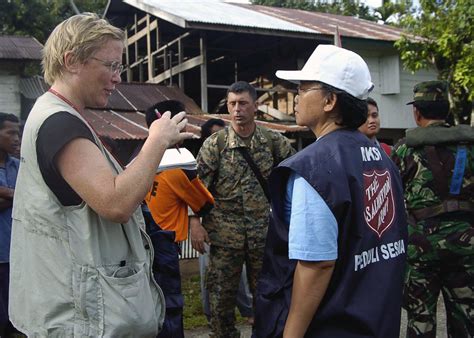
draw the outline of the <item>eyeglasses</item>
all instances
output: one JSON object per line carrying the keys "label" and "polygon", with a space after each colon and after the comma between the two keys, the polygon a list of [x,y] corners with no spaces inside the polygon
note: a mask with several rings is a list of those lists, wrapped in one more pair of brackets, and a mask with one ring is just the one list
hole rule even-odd
{"label": "eyeglasses", "polygon": [[99,59],[95,57],[89,57],[92,59],[96,60],[100,62],[105,66],[108,67],[111,72],[115,74],[121,74],[124,68],[124,65],[119,62],[115,61],[107,61]]}
{"label": "eyeglasses", "polygon": [[312,87],[304,89],[300,89],[302,88],[299,86],[297,88],[297,94],[300,95],[303,93],[304,93],[315,90],[322,90],[325,88],[319,87]]}

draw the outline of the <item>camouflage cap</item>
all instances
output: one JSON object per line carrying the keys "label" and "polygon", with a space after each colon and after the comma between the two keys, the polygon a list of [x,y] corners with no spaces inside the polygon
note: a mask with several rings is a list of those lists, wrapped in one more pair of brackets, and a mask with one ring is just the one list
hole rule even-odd
{"label": "camouflage cap", "polygon": [[415,85],[413,92],[414,92],[414,97],[413,101],[407,103],[407,106],[416,102],[444,102],[448,101],[448,90],[447,92],[448,87],[446,81],[425,81],[427,82],[422,82]]}

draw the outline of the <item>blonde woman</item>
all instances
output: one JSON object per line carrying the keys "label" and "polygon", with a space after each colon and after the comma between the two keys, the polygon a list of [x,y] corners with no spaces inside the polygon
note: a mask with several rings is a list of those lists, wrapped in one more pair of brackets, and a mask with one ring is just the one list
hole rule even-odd
{"label": "blonde woman", "polygon": [[148,236],[144,233],[141,212],[137,208],[151,185],[158,164],[166,148],[192,136],[182,131],[187,122],[183,112],[171,119],[168,113],[151,125],[148,138],[136,160],[124,171],[101,143],[93,129],[82,116],[85,107],[103,107],[120,80],[125,33],[94,14],[80,14],[67,19],[56,27],[46,42],[43,53],[43,66],[46,80],[52,88],[37,100],[29,116],[24,129],[20,168],[14,202],[10,286],[10,317],[16,327],[29,336],[155,336],[161,327],[164,314],[164,302],[162,293],[151,274],[152,249]]}

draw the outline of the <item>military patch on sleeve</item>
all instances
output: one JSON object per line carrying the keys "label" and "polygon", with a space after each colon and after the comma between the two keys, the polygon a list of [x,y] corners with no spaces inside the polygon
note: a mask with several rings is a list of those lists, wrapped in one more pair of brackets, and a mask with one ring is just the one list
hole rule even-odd
{"label": "military patch on sleeve", "polygon": [[382,172],[373,171],[369,172],[364,172],[363,176],[364,180],[364,217],[369,228],[373,230],[380,238],[385,231],[390,227],[393,222],[395,214],[395,207],[392,189],[391,178],[390,174],[387,170]]}

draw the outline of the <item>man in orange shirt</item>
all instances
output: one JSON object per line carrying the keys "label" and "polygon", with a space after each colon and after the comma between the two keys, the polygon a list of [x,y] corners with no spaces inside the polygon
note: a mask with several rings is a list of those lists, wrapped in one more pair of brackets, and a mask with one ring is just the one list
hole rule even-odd
{"label": "man in orange shirt", "polygon": [[[181,291],[181,284],[179,268],[179,255],[180,251],[179,242],[186,240],[188,236],[188,206],[192,209],[198,221],[193,220],[191,227],[200,226],[199,218],[209,212],[213,207],[214,199],[198,177],[196,170],[185,170],[177,168],[163,171],[156,174],[153,184],[145,199],[149,214],[145,216],[147,227],[147,232],[151,237],[155,251],[155,260],[153,268],[155,278],[162,289],[166,299],[166,315],[163,328],[158,337],[175,338],[184,338],[184,333],[182,317],[182,310],[184,303]],[[173,116],[186,109],[180,101],[168,100],[158,103],[146,110],[146,121],[148,126],[159,117],[157,111],[161,114],[169,110]]]}
{"label": "man in orange shirt", "polygon": [[209,212],[212,207],[214,202],[213,197],[197,176],[196,170],[185,170],[177,168],[178,169],[169,169],[159,173],[155,177],[152,188],[148,193],[145,200],[155,223],[159,225],[162,230],[169,230],[175,232],[175,242],[181,242],[187,239],[188,235],[188,206],[192,209],[195,215],[201,216]]}

